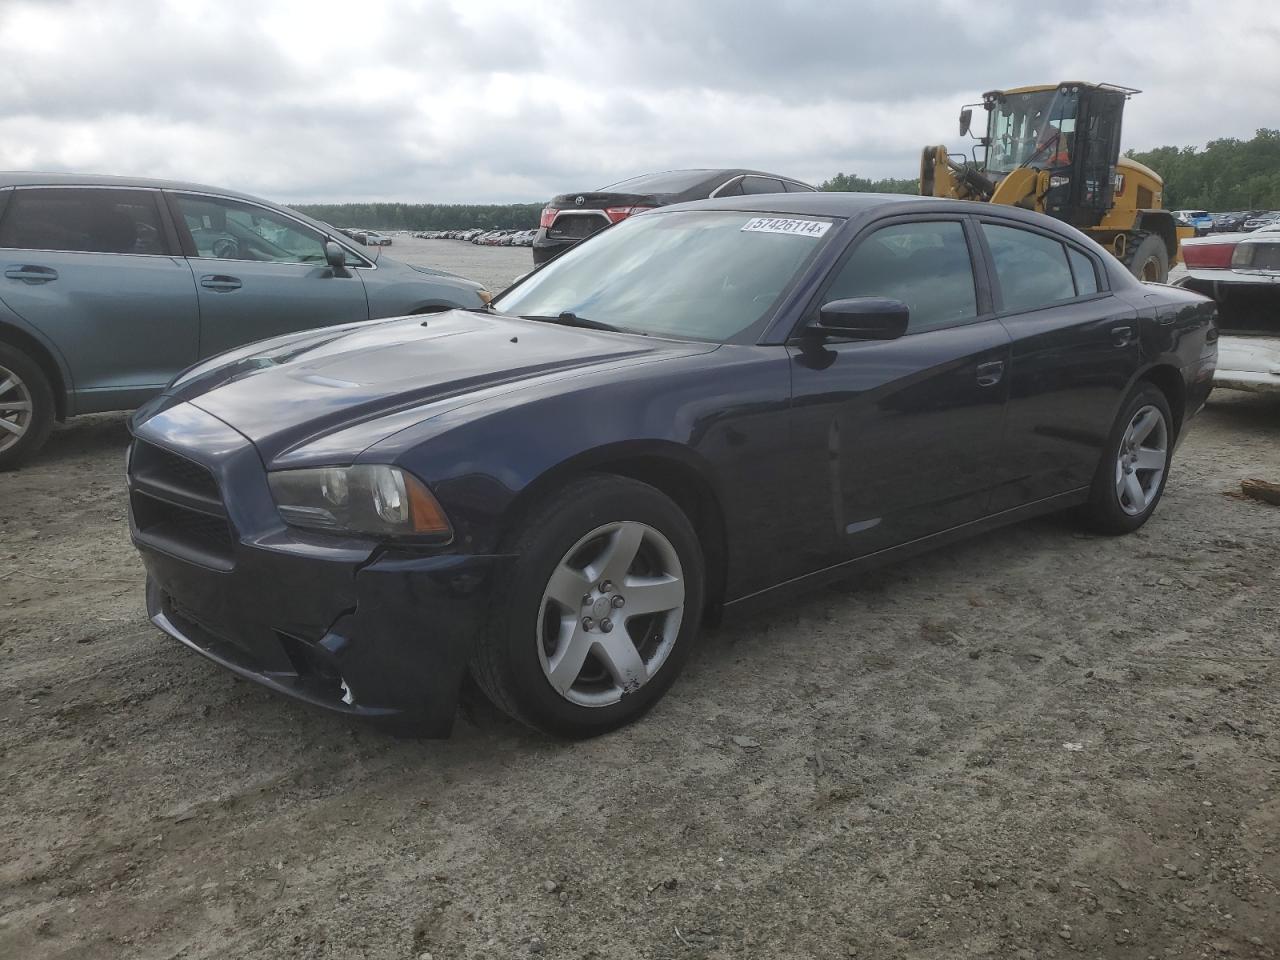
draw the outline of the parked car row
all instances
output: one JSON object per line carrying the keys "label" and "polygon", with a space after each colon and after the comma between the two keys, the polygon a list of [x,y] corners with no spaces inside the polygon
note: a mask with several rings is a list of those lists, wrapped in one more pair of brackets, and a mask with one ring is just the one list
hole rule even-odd
{"label": "parked car row", "polygon": [[339,232],[365,246],[391,246],[393,242],[391,237],[377,231],[359,228],[338,228]]}
{"label": "parked car row", "polygon": [[80,414],[135,408],[162,389],[175,374],[199,361],[252,342],[305,329],[454,308],[481,308],[491,298],[481,285],[458,276],[359,253],[355,237],[289,208],[215,187],[165,181],[33,173],[0,173],[0,469],[15,466],[42,446],[54,421]]}
{"label": "parked car row", "polygon": [[1216,213],[1211,214],[1204,211],[1174,211],[1180,222],[1197,227],[1197,236],[1204,236],[1211,233],[1227,233],[1250,232],[1259,228],[1280,223],[1280,211],[1256,210]]}
{"label": "parked car row", "polygon": [[414,233],[413,236],[422,239],[452,239],[465,240],[478,245],[497,246],[532,246],[537,231],[513,229],[487,231],[482,229],[472,229],[470,230],[433,231],[422,231]]}

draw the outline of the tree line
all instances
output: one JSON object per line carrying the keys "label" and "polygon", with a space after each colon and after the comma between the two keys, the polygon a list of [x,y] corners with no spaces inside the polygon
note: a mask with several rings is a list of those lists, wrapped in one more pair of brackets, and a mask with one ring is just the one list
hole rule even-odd
{"label": "tree line", "polygon": [[[1280,210],[1280,129],[1263,129],[1248,141],[1229,137],[1212,141],[1203,148],[1165,146],[1146,151],[1128,151],[1125,155],[1154,169],[1164,180],[1163,206],[1169,209],[1202,209],[1214,212],[1257,209]],[[537,226],[542,204],[415,204],[386,203],[300,204],[295,208],[337,226],[354,226],[378,229],[443,230],[480,227],[488,229],[531,229]],[[821,183],[820,190],[912,194],[919,192],[917,178],[887,178],[874,180],[842,172]]]}
{"label": "tree line", "polygon": [[1200,209],[1216,212],[1251,210],[1280,210],[1280,129],[1262,128],[1252,139],[1224,138],[1211,141],[1203,148],[1166,146],[1146,151],[1128,151],[1125,155],[1152,168],[1164,179],[1163,206],[1170,209]]}

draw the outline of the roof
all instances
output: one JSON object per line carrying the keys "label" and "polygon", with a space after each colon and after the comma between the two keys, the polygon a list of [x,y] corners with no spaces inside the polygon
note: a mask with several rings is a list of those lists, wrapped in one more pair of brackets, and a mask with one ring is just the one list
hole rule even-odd
{"label": "roof", "polygon": [[225,188],[192,182],[146,178],[87,174],[55,173],[24,171],[0,171],[0,188],[34,186],[90,186],[182,190],[219,196],[242,200],[284,212],[289,216],[307,223],[324,233],[330,234],[334,227],[294,209],[260,197]]}
{"label": "roof", "polygon": [[136,177],[114,176],[90,174],[56,173],[25,171],[0,171],[0,188],[12,186],[61,186],[65,185],[175,189],[214,193],[263,203],[262,198],[221,187],[189,182]]}

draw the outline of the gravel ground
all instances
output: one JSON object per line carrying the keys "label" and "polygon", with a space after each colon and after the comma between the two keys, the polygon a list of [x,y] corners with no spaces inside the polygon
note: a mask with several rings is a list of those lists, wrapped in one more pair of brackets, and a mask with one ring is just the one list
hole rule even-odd
{"label": "gravel ground", "polygon": [[[554,743],[506,720],[473,694],[450,742],[402,740],[295,705],[221,671],[150,629],[143,615],[141,566],[127,541],[121,455],[127,436],[122,416],[82,418],[56,431],[44,456],[0,482],[0,957],[275,958],[839,958],[1168,958],[1280,956],[1280,656],[1276,639],[1280,509],[1233,496],[1245,476],[1280,480],[1280,400],[1219,394],[1187,436],[1156,519],[1127,539],[1093,538],[1054,517],[1002,530],[709,632],[669,696],[640,725],[588,743]],[[426,240],[488,261],[494,278],[528,254]]]}
{"label": "gravel ground", "polygon": [[483,247],[463,241],[449,240],[422,240],[407,236],[395,236],[393,246],[385,249],[383,255],[414,265],[433,267],[462,275],[483,283],[494,295],[500,292],[516,279],[533,268],[532,253],[528,247]]}

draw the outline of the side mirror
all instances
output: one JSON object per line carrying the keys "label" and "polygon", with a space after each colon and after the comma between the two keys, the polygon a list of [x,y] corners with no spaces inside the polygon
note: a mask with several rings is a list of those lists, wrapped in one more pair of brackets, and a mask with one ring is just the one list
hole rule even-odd
{"label": "side mirror", "polygon": [[900,300],[867,297],[830,301],[821,307],[818,320],[813,328],[825,335],[863,340],[891,340],[899,338],[907,332],[909,318],[909,306]]}
{"label": "side mirror", "polygon": [[335,273],[340,273],[344,271],[346,266],[346,256],[345,251],[339,244],[332,240],[326,240],[324,244],[324,252],[327,263],[334,269]]}
{"label": "side mirror", "polygon": [[968,135],[971,129],[972,115],[972,108],[963,108],[960,114],[959,121],[959,131],[961,136]]}

